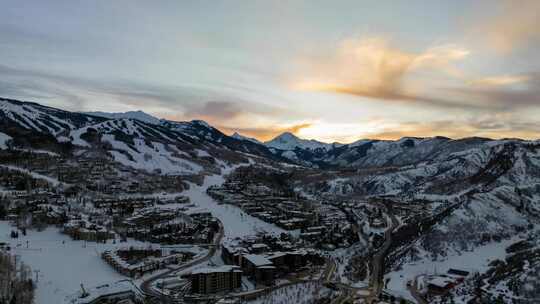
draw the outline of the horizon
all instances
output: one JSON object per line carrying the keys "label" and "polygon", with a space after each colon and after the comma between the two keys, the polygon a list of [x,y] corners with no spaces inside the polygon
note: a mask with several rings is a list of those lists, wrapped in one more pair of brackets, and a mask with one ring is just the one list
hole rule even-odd
{"label": "horizon", "polygon": [[[540,138],[529,138],[531,139],[515,137],[491,137],[475,136],[475,135],[464,137],[460,137],[456,138],[438,135],[422,137],[420,136],[404,136],[397,138],[390,139],[378,138],[360,138],[350,142],[336,141],[333,142],[323,141],[313,138],[302,137],[292,132],[286,130],[281,133],[277,134],[273,137],[266,140],[261,140],[248,136],[237,131],[224,131],[202,119],[194,118],[190,120],[170,120],[166,118],[153,115],[141,110],[135,110],[123,112],[84,111],[74,111],[77,113],[92,115],[109,118],[105,115],[109,114],[113,115],[117,114],[142,113],[158,120],[167,120],[177,122],[184,122],[201,121],[208,124],[212,127],[215,128],[224,134],[231,137],[235,134],[248,138],[252,138],[258,141],[262,144],[265,144],[285,134],[291,134],[301,140],[313,141],[317,141],[324,144],[336,144],[347,145],[366,140],[371,141],[397,141],[408,138],[425,139],[440,137],[452,140],[461,140],[469,138],[483,138],[489,140],[532,140],[530,141],[540,140]],[[36,104],[44,106],[44,105],[36,101],[22,100],[18,100],[0,96],[0,100],[4,99]],[[56,108],[60,110],[67,111],[66,109]],[[131,119],[137,119],[136,117]]]}
{"label": "horizon", "polygon": [[41,104],[76,111],[126,112],[140,110],[152,115],[172,120],[202,119],[227,134],[238,133],[264,142],[286,132],[323,142],[352,142],[366,138],[389,139],[442,136],[453,138],[471,137],[540,139],[540,61],[536,50],[540,43],[540,3],[532,0],[521,1],[519,6],[509,1],[419,1],[392,3],[373,3],[369,1],[340,1],[332,3],[293,1],[283,4],[260,2],[247,4],[238,2],[194,3],[161,2],[157,5],[127,1],[80,3],[57,1],[33,2],[4,0],[0,20],[0,95],[19,100],[33,100]]}

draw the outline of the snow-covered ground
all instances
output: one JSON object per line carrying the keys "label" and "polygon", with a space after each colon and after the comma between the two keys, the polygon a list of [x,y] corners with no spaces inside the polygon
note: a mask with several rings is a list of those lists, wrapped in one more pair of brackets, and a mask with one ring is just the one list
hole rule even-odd
{"label": "snow-covered ground", "polygon": [[289,303],[302,304],[314,303],[318,299],[325,297],[331,297],[332,291],[327,288],[322,286],[321,283],[307,282],[277,289],[265,296],[252,301],[246,302],[250,304],[285,304]]}
{"label": "snow-covered ground", "polygon": [[[5,221],[0,221],[0,242],[8,242],[12,248],[12,253],[18,256],[19,260],[31,267],[32,271],[39,271],[35,304],[62,304],[67,297],[72,295],[81,288],[81,283],[87,288],[128,278],[118,273],[101,259],[100,253],[105,250],[134,245],[145,246],[150,244],[131,240],[127,242],[113,244],[110,240],[107,244],[91,242],[86,242],[86,248],[84,241],[73,241],[68,236],[63,234],[56,228],[50,227],[43,231],[28,230],[27,236],[23,236],[19,231],[19,239],[11,239],[9,234],[13,228]],[[189,247],[181,250],[191,251]],[[198,250],[192,250],[195,254]]]}
{"label": "snow-covered ground", "polygon": [[89,287],[111,281],[125,279],[112,268],[101,260],[99,252],[113,247],[112,243],[102,244],[86,242],[86,249],[83,241],[73,241],[66,235],[61,234],[57,228],[49,228],[41,232],[27,230],[27,237],[19,233],[19,239],[10,239],[9,234],[12,229],[6,221],[0,221],[0,241],[9,242],[12,247],[12,253],[18,255],[23,262],[31,267],[33,271],[39,271],[39,277],[36,294],[36,304],[56,304],[63,303],[65,297],[80,289],[80,284]]}
{"label": "snow-covered ground", "polygon": [[7,149],[7,142],[12,139],[10,136],[4,133],[0,132],[0,149]]}
{"label": "snow-covered ground", "polygon": [[190,197],[191,201],[200,207],[208,209],[211,213],[223,223],[225,235],[223,241],[225,242],[234,238],[252,235],[258,232],[273,233],[279,234],[286,231],[272,224],[267,223],[257,218],[250,216],[239,208],[235,206],[224,204],[219,204],[213,199],[207,195],[206,190],[213,185],[219,185],[223,183],[224,179],[222,175],[214,175],[206,177],[203,185],[199,186],[194,184],[190,184],[190,189],[182,193],[182,194]]}
{"label": "snow-covered ground", "polygon": [[31,175],[33,178],[37,179],[41,179],[46,181],[54,186],[57,186],[61,184],[61,182],[54,178],[37,173],[26,169],[10,165],[0,165],[0,167],[2,167],[10,170],[17,171]]}
{"label": "snow-covered ground", "polygon": [[488,269],[488,264],[497,259],[504,260],[506,253],[505,248],[514,243],[520,238],[515,238],[498,243],[491,243],[487,245],[475,248],[475,250],[467,252],[463,252],[459,255],[455,254],[447,256],[443,259],[438,261],[422,260],[416,263],[403,265],[401,270],[392,272],[386,275],[384,279],[390,279],[387,286],[387,290],[392,293],[409,299],[414,300],[407,289],[406,285],[407,281],[411,281],[417,276],[424,274],[444,274],[451,268],[465,270],[471,273],[478,272],[482,273]]}

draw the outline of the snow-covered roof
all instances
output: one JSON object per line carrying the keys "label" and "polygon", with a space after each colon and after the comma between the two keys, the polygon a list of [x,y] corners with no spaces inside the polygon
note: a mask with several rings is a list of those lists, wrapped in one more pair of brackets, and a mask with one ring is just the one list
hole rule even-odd
{"label": "snow-covered roof", "polygon": [[88,296],[82,297],[82,290],[75,294],[70,297],[67,297],[66,303],[75,304],[84,304],[91,303],[100,297],[104,297],[110,295],[127,294],[131,292],[134,296],[140,294],[139,290],[131,280],[123,280],[112,283],[102,285],[86,290]]}
{"label": "snow-covered roof", "polygon": [[244,259],[245,258],[254,265],[257,266],[263,266],[272,265],[273,263],[267,258],[265,256],[252,254],[247,254],[249,255],[244,255]]}
{"label": "snow-covered roof", "polygon": [[451,278],[443,276],[437,276],[430,278],[427,283],[438,287],[444,288],[449,284],[454,283],[454,280]]}

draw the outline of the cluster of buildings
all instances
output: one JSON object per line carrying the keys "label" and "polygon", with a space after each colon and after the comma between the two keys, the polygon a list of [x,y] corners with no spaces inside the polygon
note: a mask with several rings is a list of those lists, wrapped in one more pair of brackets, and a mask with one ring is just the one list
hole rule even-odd
{"label": "cluster of buildings", "polygon": [[287,230],[300,230],[300,236],[305,242],[319,247],[332,249],[340,247],[347,247],[358,240],[354,225],[349,220],[346,213],[339,208],[312,200],[308,200],[289,196],[284,196],[280,193],[277,194],[264,185],[253,184],[248,181],[229,180],[221,186],[210,187],[207,193],[220,202],[237,206],[250,215]]}
{"label": "cluster of buildings", "polygon": [[189,252],[181,252],[159,248],[145,247],[141,248],[137,247],[128,247],[130,248],[104,251],[101,256],[107,263],[121,274],[134,278],[138,278],[146,273],[161,269],[171,264],[178,264],[183,262],[192,258],[193,254]]}
{"label": "cluster of buildings", "polygon": [[[114,161],[111,155],[94,151],[88,151],[74,158],[68,158],[63,155],[48,151],[30,150],[23,150],[15,152],[0,149],[0,158],[2,162],[10,166],[26,170],[35,174],[40,174],[57,180],[60,184],[76,186],[69,191],[65,190],[66,194],[81,194],[89,191],[98,192],[103,195],[109,195],[113,196],[119,193],[136,194],[149,194],[157,191],[170,192],[178,192],[188,188],[184,178],[185,177],[155,174],[140,171],[129,167],[123,166]],[[50,183],[43,179],[37,179],[19,170],[11,170],[7,168],[0,168],[0,187],[9,190],[33,190],[42,188],[46,189],[50,188]]]}
{"label": "cluster of buildings", "polygon": [[116,234],[111,230],[103,226],[96,223],[92,222],[85,216],[73,216],[63,227],[63,233],[69,235],[72,239],[76,240],[80,240],[98,242],[105,242],[108,240],[116,238]]}
{"label": "cluster of buildings", "polygon": [[226,264],[238,266],[249,279],[257,285],[270,286],[274,284],[276,279],[308,269],[309,266],[322,265],[325,263],[325,259],[318,254],[314,249],[305,248],[299,244],[295,244],[287,240],[282,240],[276,237],[265,236],[263,237],[256,237],[233,241],[223,244],[221,254]]}
{"label": "cluster of buildings", "polygon": [[186,210],[182,208],[144,208],[136,211],[132,216],[125,219],[120,227],[127,237],[131,237],[143,241],[148,241],[153,243],[168,244],[204,244],[211,243],[215,235],[219,231],[220,226],[217,220],[207,211],[196,211]]}

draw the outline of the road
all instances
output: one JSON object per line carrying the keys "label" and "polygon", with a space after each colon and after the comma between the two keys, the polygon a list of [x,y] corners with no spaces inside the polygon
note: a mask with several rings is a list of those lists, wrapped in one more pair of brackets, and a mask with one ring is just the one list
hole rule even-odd
{"label": "road", "polygon": [[184,270],[194,266],[205,262],[211,259],[216,253],[218,249],[221,244],[222,239],[224,235],[224,230],[223,226],[221,222],[219,222],[220,229],[218,233],[217,237],[214,238],[213,246],[210,246],[208,253],[204,256],[182,265],[177,268],[166,271],[155,276],[151,277],[143,282],[140,287],[143,292],[148,296],[152,297],[156,297],[162,301],[168,301],[169,296],[160,293],[152,288],[153,283],[176,272]]}
{"label": "road", "polygon": [[384,276],[384,262],[387,252],[391,245],[392,241],[392,234],[397,227],[399,226],[399,222],[395,216],[390,212],[388,212],[389,216],[391,220],[391,227],[386,230],[384,236],[385,236],[385,240],[383,244],[380,248],[374,255],[372,259],[372,272],[370,278],[371,295],[367,298],[372,302],[376,299],[378,299],[381,293],[384,286],[383,282]]}
{"label": "road", "polygon": [[[378,203],[381,208],[385,209],[391,221],[390,227],[385,231],[384,236],[385,241],[373,256],[372,259],[372,270],[370,276],[369,286],[370,294],[365,297],[367,303],[376,303],[380,296],[384,286],[383,279],[384,281],[384,261],[388,251],[392,243],[392,235],[395,230],[399,225],[399,222],[392,212],[384,204]],[[342,301],[344,302],[352,299],[350,297]],[[353,288],[348,288],[349,292]]]}

